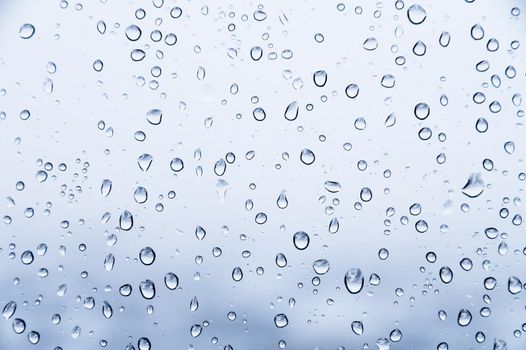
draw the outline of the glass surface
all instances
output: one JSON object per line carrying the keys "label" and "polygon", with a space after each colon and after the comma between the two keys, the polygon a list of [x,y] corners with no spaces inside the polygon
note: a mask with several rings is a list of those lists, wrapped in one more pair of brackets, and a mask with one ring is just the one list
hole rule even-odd
{"label": "glass surface", "polygon": [[199,349],[386,350],[525,349],[526,238],[523,221],[526,172],[526,137],[522,96],[525,92],[525,2],[508,0],[328,1],[120,1],[116,0],[58,1],[0,1],[0,135],[1,165],[0,198],[0,349]]}

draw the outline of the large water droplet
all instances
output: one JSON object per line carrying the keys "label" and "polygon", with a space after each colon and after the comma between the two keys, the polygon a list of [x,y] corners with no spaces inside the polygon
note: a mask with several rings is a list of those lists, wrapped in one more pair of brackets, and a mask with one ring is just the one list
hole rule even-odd
{"label": "large water droplet", "polygon": [[136,25],[134,25],[132,24],[127,27],[125,31],[125,34],[129,41],[137,41],[141,36],[142,32],[140,28]]}
{"label": "large water droplet", "polygon": [[328,272],[330,268],[330,264],[328,260],[324,259],[319,259],[313,262],[313,269],[317,275],[322,275]]}
{"label": "large water droplet", "polygon": [[297,231],[293,236],[293,243],[296,248],[300,250],[303,250],[307,248],[309,244],[310,240],[309,236],[306,232],[302,231]]}
{"label": "large water droplet", "polygon": [[315,156],[313,152],[309,149],[303,149],[300,154],[300,159],[305,165],[309,165],[313,164],[315,160]]}
{"label": "large water droplet", "polygon": [[162,119],[162,111],[158,109],[150,109],[146,114],[147,121],[151,124],[154,125],[158,125],[161,123]]}
{"label": "large water droplet", "polygon": [[284,118],[290,121],[291,121],[295,120],[298,116],[299,110],[299,105],[297,101],[292,101],[287,107],[284,113]]}
{"label": "large water droplet", "polygon": [[20,38],[24,39],[28,39],[32,37],[33,36],[35,32],[35,28],[32,24],[28,23],[26,23],[22,25],[19,30],[19,34]]}
{"label": "large water droplet", "polygon": [[146,247],[140,250],[139,256],[140,260],[143,264],[148,266],[154,263],[156,256],[155,252],[154,251],[151,247]]}
{"label": "large water droplet", "polygon": [[126,231],[130,230],[133,226],[133,215],[128,210],[124,210],[119,219],[119,225],[122,230]]}
{"label": "large water droplet", "polygon": [[457,321],[460,326],[464,327],[469,325],[472,319],[472,316],[469,310],[465,309],[461,309],[459,312],[458,316]]}
{"label": "large water droplet", "polygon": [[277,328],[283,328],[287,326],[288,324],[288,319],[286,315],[284,314],[277,314],[274,318],[274,322]]}
{"label": "large water droplet", "polygon": [[423,7],[418,4],[413,4],[415,5],[410,6],[407,11],[407,16],[410,22],[415,25],[419,25],[425,21],[427,15],[426,12]]}
{"label": "large water droplet", "polygon": [[346,273],[344,279],[344,283],[347,289],[351,294],[355,294],[359,293],[362,289],[364,284],[364,277],[360,268],[350,268]]}
{"label": "large water droplet", "polygon": [[139,288],[140,292],[143,297],[144,298],[148,300],[154,298],[156,293],[155,286],[154,282],[148,279],[146,279],[146,280],[140,283]]}

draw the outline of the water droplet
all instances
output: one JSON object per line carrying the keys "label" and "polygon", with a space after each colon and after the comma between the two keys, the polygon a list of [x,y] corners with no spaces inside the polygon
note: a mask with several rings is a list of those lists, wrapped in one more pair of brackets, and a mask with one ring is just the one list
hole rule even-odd
{"label": "water droplet", "polygon": [[260,10],[256,10],[253,15],[254,19],[257,21],[263,21],[267,18],[267,14],[264,11]]}
{"label": "water droplet", "polygon": [[447,284],[451,282],[453,278],[453,273],[451,269],[447,266],[445,266],[440,268],[439,275],[442,282]]}
{"label": "water droplet", "polygon": [[287,107],[284,114],[285,119],[292,121],[297,119],[299,111],[299,105],[297,101],[292,101]]}
{"label": "water droplet", "polygon": [[258,46],[254,46],[250,51],[250,55],[251,57],[254,61],[258,61],[263,55],[263,50],[262,48]]}
{"label": "water droplet", "polygon": [[151,124],[154,125],[158,125],[161,123],[162,119],[162,111],[158,109],[150,109],[146,114],[147,121]]}
{"label": "water droplet", "polygon": [[133,226],[133,215],[128,210],[124,210],[119,219],[119,225],[121,229],[125,231],[129,231]]}
{"label": "water droplet", "polygon": [[2,313],[2,317],[7,320],[13,316],[16,310],[17,306],[16,302],[12,301],[9,301],[4,307]]}
{"label": "water droplet", "polygon": [[484,31],[483,27],[479,24],[475,24],[471,29],[471,37],[475,40],[479,40],[483,39],[484,35]]}
{"label": "water droplet", "polygon": [[309,149],[303,149],[301,152],[300,156],[300,160],[306,165],[310,165],[314,163],[315,159],[315,156],[313,152]]}
{"label": "water droplet", "polygon": [[274,318],[274,322],[277,328],[283,328],[287,326],[288,324],[288,319],[286,315],[284,314],[277,314]]}
{"label": "water droplet", "polygon": [[309,236],[306,232],[302,231],[297,231],[293,236],[293,243],[295,247],[299,250],[303,250],[307,248],[310,242],[310,240]]}
{"label": "water droplet", "polygon": [[359,87],[357,84],[351,83],[353,84],[350,84],[346,87],[345,92],[347,96],[348,97],[352,99],[356,98],[358,96],[359,92]]}
{"label": "water droplet", "polygon": [[413,4],[415,5],[410,6],[407,11],[407,16],[410,22],[415,25],[418,25],[424,22],[427,16],[426,12],[423,7],[418,4]]}
{"label": "water droplet", "polygon": [[285,209],[288,205],[288,201],[285,190],[284,192],[283,190],[278,197],[276,203],[279,209]]}
{"label": "water droplet", "polygon": [[360,321],[353,321],[351,324],[351,328],[353,332],[357,335],[362,335],[364,330],[363,323]]}
{"label": "water droplet", "polygon": [[106,197],[110,194],[112,187],[112,181],[108,179],[104,179],[102,182],[100,190],[102,195],[105,197]]}
{"label": "water droplet", "polygon": [[360,194],[360,199],[365,202],[369,202],[372,198],[373,197],[372,192],[368,187],[365,187],[361,189]]}
{"label": "water droplet", "polygon": [[144,265],[148,266],[154,263],[156,256],[155,252],[154,251],[151,247],[146,247],[140,250],[139,256],[140,260]]}
{"label": "water droplet", "polygon": [[457,320],[458,325],[464,327],[469,325],[472,319],[472,316],[469,310],[465,309],[461,309],[459,312]]}
{"label": "water droplet", "polygon": [[32,263],[34,259],[34,256],[32,252],[28,250],[27,250],[23,252],[21,256],[21,260],[24,265],[28,265]]}
{"label": "water droplet", "polygon": [[142,32],[140,28],[136,25],[134,25],[132,24],[127,27],[125,31],[125,34],[129,41],[138,41],[141,36]]}
{"label": "water droplet", "polygon": [[138,340],[138,350],[151,350],[151,343],[149,339],[145,337],[143,337]]}
{"label": "water droplet", "polygon": [[25,39],[29,39],[33,36],[35,32],[35,28],[32,24],[28,23],[26,23],[22,25],[19,30],[19,34],[20,38]]}
{"label": "water droplet", "polygon": [[395,85],[396,81],[394,76],[390,74],[387,74],[383,76],[381,80],[381,85],[386,88],[393,88]]}
{"label": "water droplet", "polygon": [[282,253],[278,253],[276,256],[275,261],[276,265],[281,268],[283,268],[287,266],[287,260],[286,256]]}
{"label": "water droplet", "polygon": [[351,294],[355,294],[359,293],[362,289],[364,284],[364,277],[360,268],[350,268],[346,273],[344,278],[344,282],[347,289]]}
{"label": "water droplet", "polygon": [[339,182],[333,181],[327,181],[324,183],[324,187],[328,192],[332,193],[336,193],[340,191],[341,190],[341,186]]}
{"label": "water droplet", "polygon": [[102,307],[102,311],[103,315],[106,319],[110,319],[111,318],[113,314],[113,310],[110,304],[106,301],[104,301]]}
{"label": "water droplet", "polygon": [[198,324],[195,324],[191,326],[190,333],[193,338],[195,338],[199,336],[202,332],[202,326]]}
{"label": "water droplet", "polygon": [[514,276],[510,276],[508,280],[508,291],[512,294],[518,294],[522,289],[522,283],[518,277]]}
{"label": "water droplet", "polygon": [[155,296],[155,286],[154,282],[148,279],[146,279],[146,280],[140,283],[139,288],[140,292],[144,299],[145,299],[149,300],[154,298]]}
{"label": "water droplet", "polygon": [[197,226],[195,230],[195,235],[198,240],[203,240],[205,238],[206,234],[206,232],[204,228],[200,226]]}
{"label": "water droplet", "polygon": [[221,159],[216,162],[214,166],[214,173],[218,176],[223,176],[226,170],[226,168],[227,164],[225,160],[221,158]]}
{"label": "water droplet", "polygon": [[170,164],[170,168],[175,172],[180,172],[184,167],[184,163],[182,159],[178,158],[175,158],[171,160]]}
{"label": "water droplet", "polygon": [[139,49],[135,49],[131,51],[130,56],[133,61],[137,62],[142,60],[145,58],[146,54],[143,50]]}
{"label": "water droplet", "polygon": [[462,193],[471,198],[475,198],[482,194],[484,190],[484,183],[481,178],[480,173],[472,173],[469,178],[467,182],[462,189]]}
{"label": "water droplet", "polygon": [[414,116],[420,120],[424,120],[429,116],[430,112],[430,107],[425,103],[419,103],[415,106],[414,111]]}
{"label": "water droplet", "polygon": [[373,37],[370,37],[366,39],[363,44],[363,48],[368,51],[372,51],[378,48],[378,43],[377,39]]}
{"label": "water droplet", "polygon": [[13,321],[12,326],[13,330],[16,334],[20,334],[24,332],[26,328],[26,324],[24,320],[17,318]]}
{"label": "water droplet", "polygon": [[34,331],[30,331],[28,334],[28,339],[31,344],[37,344],[39,342],[40,338],[40,334],[38,332]]}
{"label": "water droplet", "polygon": [[313,262],[313,268],[316,274],[321,275],[325,274],[329,271],[330,267],[330,263],[325,259],[320,259]]}
{"label": "water droplet", "polygon": [[148,194],[146,189],[144,187],[140,186],[135,189],[133,197],[137,204],[142,204],[146,202],[148,198]]}
{"label": "water droplet", "polygon": [[170,290],[174,290],[177,288],[179,284],[179,280],[177,275],[171,272],[170,272],[165,275],[164,280],[165,286]]}
{"label": "water droplet", "polygon": [[153,156],[149,155],[151,154],[143,154],[138,157],[138,164],[139,168],[143,171],[148,171],[153,161]]}
{"label": "water droplet", "polygon": [[232,276],[233,280],[237,282],[241,281],[243,277],[243,273],[240,267],[235,267],[232,272]]}
{"label": "water droplet", "polygon": [[253,110],[253,115],[254,119],[258,121],[262,121],[265,120],[266,116],[266,113],[263,108],[259,107],[258,107]]}
{"label": "water droplet", "polygon": [[314,83],[317,87],[322,87],[326,84],[327,80],[327,75],[326,71],[322,70],[318,70],[320,71],[316,71],[313,75],[313,79]]}

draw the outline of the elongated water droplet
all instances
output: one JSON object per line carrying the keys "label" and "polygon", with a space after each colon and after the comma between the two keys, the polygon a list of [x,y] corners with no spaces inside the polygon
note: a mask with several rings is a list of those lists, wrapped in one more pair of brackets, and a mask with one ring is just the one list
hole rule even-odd
{"label": "elongated water droplet", "polygon": [[108,179],[104,179],[102,182],[100,191],[103,196],[106,197],[110,194],[112,187],[112,181]]}
{"label": "elongated water droplet", "polygon": [[359,293],[362,289],[364,284],[364,277],[360,268],[350,268],[346,273],[344,279],[344,283],[347,289],[351,294],[355,294]]}
{"label": "elongated water droplet", "polygon": [[286,191],[283,190],[278,197],[276,203],[278,207],[278,208],[283,209],[287,208],[288,204],[288,199],[286,195]]}
{"label": "elongated water droplet", "polygon": [[119,225],[121,229],[125,231],[129,231],[133,226],[133,215],[128,210],[124,210],[119,219]]}
{"label": "elongated water droplet", "polygon": [[165,285],[168,289],[173,290],[174,290],[178,287],[179,283],[179,279],[177,275],[171,272],[170,272],[166,274],[164,278]]}
{"label": "elongated water droplet", "polygon": [[218,176],[223,176],[226,170],[226,168],[227,164],[225,160],[221,158],[221,159],[216,162],[214,166],[214,173]]}
{"label": "elongated water droplet", "polygon": [[148,279],[146,279],[146,280],[140,283],[139,288],[141,294],[145,299],[149,300],[154,298],[156,293],[155,286],[154,282]]}
{"label": "elongated water droplet", "polygon": [[287,106],[285,111],[284,114],[285,119],[292,121],[297,119],[299,112],[299,105],[297,101],[293,101]]}
{"label": "elongated water droplet", "polygon": [[106,319],[110,319],[112,317],[113,311],[112,307],[111,306],[107,301],[103,301],[102,310],[102,312],[104,316]]}
{"label": "elongated water droplet", "polygon": [[105,258],[104,263],[105,270],[109,272],[113,270],[115,262],[115,257],[112,255],[114,254],[108,253]]}
{"label": "elongated water droplet", "polygon": [[240,267],[236,267],[233,269],[232,276],[233,280],[237,282],[241,281],[243,277],[243,273]]}
{"label": "elongated water droplet", "polygon": [[318,71],[317,71],[313,74],[313,78],[314,84],[318,87],[322,87],[326,84],[327,80],[327,74],[324,70],[320,70]]}
{"label": "elongated water droplet", "polygon": [[12,301],[9,301],[4,307],[2,313],[2,317],[7,320],[8,319],[12,317],[16,310],[17,306],[16,302]]}
{"label": "elongated water droplet", "polygon": [[198,240],[203,240],[205,238],[206,234],[206,232],[204,228],[200,226],[197,226],[195,230],[195,235]]}
{"label": "elongated water droplet", "polygon": [[340,224],[339,223],[338,218],[334,217],[335,218],[332,218],[329,224],[329,233],[334,234],[338,232]]}
{"label": "elongated water droplet", "polygon": [[453,273],[451,269],[447,266],[444,266],[443,268],[442,266],[439,272],[440,280],[441,278],[442,282],[447,284],[451,282],[453,278]]}

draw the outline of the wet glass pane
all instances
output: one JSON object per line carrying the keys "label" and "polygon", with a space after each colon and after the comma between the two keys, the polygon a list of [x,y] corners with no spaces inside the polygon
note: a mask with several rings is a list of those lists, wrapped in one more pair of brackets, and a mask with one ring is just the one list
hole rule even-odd
{"label": "wet glass pane", "polygon": [[525,2],[520,0],[316,1],[211,1],[23,0],[0,2],[0,133],[1,167],[0,196],[0,349],[112,349],[135,350],[184,349],[285,349],[348,350],[465,349],[526,349],[526,242],[523,222],[526,173],[526,133],[524,128],[525,58]]}

